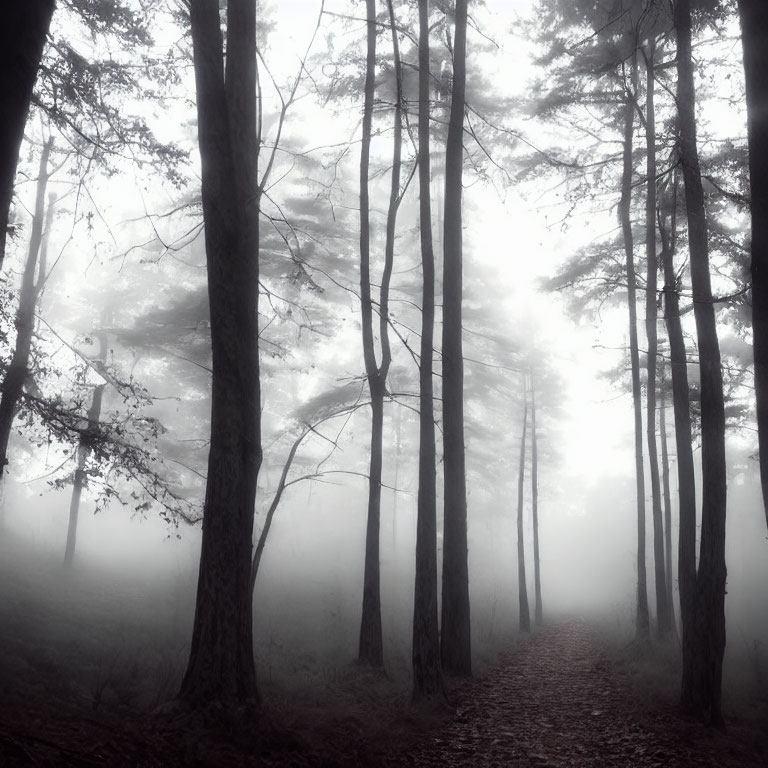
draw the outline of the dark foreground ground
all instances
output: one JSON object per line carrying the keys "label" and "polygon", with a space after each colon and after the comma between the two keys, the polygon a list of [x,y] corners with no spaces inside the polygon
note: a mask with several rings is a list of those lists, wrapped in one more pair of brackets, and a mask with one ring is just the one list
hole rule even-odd
{"label": "dark foreground ground", "polygon": [[321,766],[498,766],[568,768],[584,766],[644,768],[700,767],[757,768],[768,765],[768,707],[757,701],[731,717],[726,732],[711,732],[678,716],[674,704],[674,653],[662,654],[637,648],[606,645],[586,622],[570,621],[545,628],[507,654],[482,679],[450,684],[451,705],[427,712],[408,707],[407,692],[380,677],[359,670],[329,683],[327,700],[289,707],[266,695],[264,725],[255,729],[247,718],[213,712],[195,719],[178,715],[139,714],[113,706],[84,706],[57,693],[0,691],[0,766]]}

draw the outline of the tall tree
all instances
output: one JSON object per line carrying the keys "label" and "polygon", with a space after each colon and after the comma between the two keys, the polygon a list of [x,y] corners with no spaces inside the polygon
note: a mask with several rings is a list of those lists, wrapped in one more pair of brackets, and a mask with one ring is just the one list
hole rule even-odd
{"label": "tall tree", "polygon": [[0,33],[0,75],[2,75],[3,87],[0,91],[0,270],[4,261],[10,210],[17,164],[33,90],[51,20],[55,7],[55,0],[28,0],[24,2],[7,3],[3,10],[3,22]]}
{"label": "tall tree", "polygon": [[215,702],[253,702],[258,699],[252,643],[251,548],[257,476],[262,459],[258,343],[259,209],[257,111],[256,0],[229,0],[226,5],[226,62],[218,0],[189,0],[194,59],[209,301],[212,356],[212,391],[211,430],[197,595],[190,656],[178,698],[197,708]]}
{"label": "tall tree", "polygon": [[[360,293],[364,362],[371,398],[371,435],[369,481],[362,610],[359,643],[359,661],[376,666],[383,666],[383,651],[381,617],[379,548],[382,462],[383,405],[387,371],[382,371],[377,364],[373,328],[373,307],[371,293],[370,258],[370,236],[369,171],[375,83],[376,53],[376,15],[375,0],[366,0],[367,48],[360,168]],[[388,367],[388,360],[384,357],[381,368]]]}
{"label": "tall tree", "polygon": [[[76,453],[76,466],[73,481],[73,488],[70,500],[69,516],[64,558],[64,567],[71,567],[73,562],[76,544],[79,513],[82,491],[87,482],[86,464],[91,447],[98,430],[106,381],[94,386],[88,413],[86,427],[80,435]],[[99,351],[98,360],[102,366],[106,364],[107,356],[107,333],[102,330],[96,334],[99,345]]]}
{"label": "tall tree", "polygon": [[36,279],[38,261],[44,236],[46,190],[49,178],[49,160],[53,145],[53,139],[49,138],[44,141],[40,156],[35,203],[27,257],[23,274],[15,323],[17,334],[12,357],[0,389],[0,473],[4,474],[8,459],[8,446],[12,427],[27,376],[34,329],[34,319],[37,296]]}
{"label": "tall tree", "polygon": [[462,335],[463,256],[462,239],[462,179],[464,150],[463,143],[466,75],[467,0],[456,0],[454,12],[453,77],[445,159],[442,363],[442,385],[444,436],[444,516],[441,631],[441,657],[444,670],[451,675],[471,675],[471,637],[467,537],[467,509],[464,428],[464,402]]}
{"label": "tall tree", "polygon": [[642,410],[637,325],[636,274],[634,262],[634,242],[631,218],[632,178],[633,168],[633,146],[635,103],[638,87],[638,72],[636,51],[632,51],[630,77],[624,109],[623,167],[621,182],[621,197],[619,205],[619,214],[623,237],[626,263],[629,322],[629,335],[634,419],[637,514],[637,592],[636,631],[639,638],[646,638],[649,633],[649,622],[645,552],[646,546],[645,515],[645,489],[642,426]]}
{"label": "tall tree", "polygon": [[537,627],[543,624],[543,614],[540,572],[539,527],[538,514],[538,452],[536,422],[536,386],[533,369],[531,371],[530,378],[531,400],[531,483],[532,505],[533,543],[534,567],[534,585],[535,597],[534,620]]}
{"label": "tall tree", "polygon": [[768,5],[762,0],[737,0],[741,22],[747,105],[752,232],[751,247],[752,316],[760,474],[766,520],[768,525],[768,77],[768,49],[765,44],[768,37]]}
{"label": "tall tree", "polygon": [[413,679],[413,699],[417,701],[443,696],[438,621],[436,495],[436,470],[433,377],[433,351],[435,304],[435,273],[431,213],[429,120],[430,116],[429,25],[428,0],[419,0],[419,81],[418,85],[419,103],[418,131],[419,217],[420,239],[423,280],[419,380],[419,456],[412,657]]}
{"label": "tall tree", "polygon": [[693,684],[694,669],[691,661],[694,657],[697,638],[696,615],[696,499],[687,359],[680,314],[679,297],[680,287],[674,264],[677,239],[677,224],[678,172],[676,168],[673,172],[672,190],[661,204],[658,216],[662,248],[662,258],[664,274],[664,296],[665,322],[670,345],[670,363],[672,383],[679,507],[678,576],[680,595],[683,664],[681,690],[689,690]]}
{"label": "tall tree", "polygon": [[725,546],[726,498],[725,421],[721,363],[709,266],[708,235],[697,143],[690,0],[675,0],[674,17],[677,40],[677,96],[680,156],[685,192],[694,312],[698,344],[701,387],[702,512],[699,564],[696,582],[697,615],[695,652],[689,660],[694,674],[683,676],[682,701],[683,710],[698,717],[708,724],[721,727],[722,664],[726,640],[724,610],[726,577]]}
{"label": "tall tree", "polygon": [[360,173],[360,291],[364,361],[370,391],[372,419],[369,476],[369,490],[362,611],[358,660],[376,667],[383,667],[383,652],[380,589],[380,533],[383,444],[383,418],[386,381],[392,358],[389,337],[389,291],[394,259],[394,249],[397,214],[401,199],[400,179],[402,159],[402,84],[398,40],[392,1],[388,2],[394,61],[396,95],[394,117],[393,154],[390,193],[386,227],[385,257],[378,302],[381,363],[377,363],[373,327],[373,301],[371,296],[369,170],[375,83],[376,53],[376,12],[374,0],[366,0],[367,24],[367,49]]}
{"label": "tall tree", "polygon": [[656,148],[655,81],[655,41],[652,36],[643,52],[646,74],[646,258],[647,266],[645,320],[647,343],[647,406],[646,433],[652,496],[653,542],[657,629],[660,640],[667,638],[671,630],[670,611],[667,598],[664,556],[664,539],[660,482],[656,432],[656,391],[658,342],[657,327],[657,279],[658,271],[656,227],[656,179],[657,171]]}
{"label": "tall tree", "polygon": [[519,616],[519,625],[520,631],[529,632],[531,628],[529,604],[527,592],[527,582],[525,560],[524,529],[523,520],[526,440],[528,409],[527,395],[524,384],[523,389],[524,408],[519,458],[518,482],[517,517],[517,550],[518,572]]}

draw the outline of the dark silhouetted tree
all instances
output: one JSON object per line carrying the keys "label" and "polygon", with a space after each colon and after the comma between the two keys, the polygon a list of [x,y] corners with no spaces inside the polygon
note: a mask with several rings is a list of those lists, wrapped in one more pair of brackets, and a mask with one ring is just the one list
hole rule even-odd
{"label": "dark silhouetted tree", "polygon": [[[726,575],[725,550],[726,496],[725,417],[721,362],[709,266],[708,234],[697,142],[690,0],[675,0],[674,15],[677,44],[679,146],[685,193],[694,313],[697,335],[701,389],[702,499],[701,541],[695,591],[686,589],[685,601],[696,600],[696,609],[684,611],[684,621],[695,612],[696,622],[687,627],[689,643],[683,646],[683,681],[681,700],[683,710],[700,718],[707,724],[721,727],[722,665],[725,646],[725,597]],[[689,525],[683,530],[681,521],[681,538],[693,535]]]}
{"label": "dark silhouetted tree", "polygon": [[752,230],[751,251],[752,307],[753,343],[760,472],[766,520],[768,525],[768,75],[768,45],[768,5],[762,0],[737,0],[741,23],[747,106]]}
{"label": "dark silhouetted tree", "polygon": [[632,51],[628,89],[624,109],[623,167],[621,181],[621,197],[619,205],[619,214],[623,237],[625,254],[628,298],[630,354],[634,419],[636,491],[637,497],[637,590],[636,631],[639,638],[646,638],[649,633],[649,621],[645,551],[646,545],[645,514],[645,489],[642,426],[642,411],[637,323],[636,276],[634,257],[634,241],[631,218],[634,119],[638,80],[636,52]]}
{"label": "dark silhouetted tree", "polygon": [[671,631],[670,609],[667,598],[664,552],[664,538],[662,505],[656,432],[656,391],[658,342],[657,325],[657,293],[658,271],[656,226],[656,213],[657,209],[656,190],[657,163],[656,156],[655,65],[656,45],[652,37],[646,47],[642,49],[646,72],[646,98],[645,121],[646,147],[646,257],[647,270],[646,287],[645,322],[647,342],[646,433],[651,485],[655,589],[658,635],[662,640],[668,637]]}
{"label": "dark silhouetted tree", "polygon": [[464,129],[466,60],[467,0],[457,0],[455,7],[455,28],[453,46],[453,74],[450,111],[445,158],[442,366],[444,470],[444,513],[441,634],[441,658],[444,672],[454,675],[471,675],[471,637],[467,537],[467,511],[464,424],[464,377],[462,343],[463,252],[462,245],[462,177],[464,157]]}
{"label": "dark silhouetted tree", "polygon": [[423,280],[419,374],[419,454],[412,659],[413,677],[413,700],[418,701],[443,696],[438,619],[437,569],[436,484],[436,457],[433,380],[433,350],[435,303],[435,273],[431,217],[429,121],[430,117],[429,26],[428,0],[419,0],[419,107],[418,128],[419,224]]}
{"label": "dark silhouetted tree", "polygon": [[27,0],[7,4],[3,10],[3,22],[0,28],[0,74],[3,84],[0,94],[0,270],[4,262],[10,208],[12,199],[16,169],[35,82],[55,5],[55,0]]}
{"label": "dark silhouetted tree", "polygon": [[373,326],[374,306],[371,293],[370,223],[369,180],[370,152],[375,90],[376,48],[376,14],[374,0],[366,0],[367,26],[367,47],[360,171],[360,293],[364,360],[371,398],[371,433],[368,510],[366,533],[363,598],[358,657],[359,661],[378,667],[383,666],[383,654],[380,585],[380,535],[384,400],[386,391],[386,381],[392,358],[389,339],[389,289],[393,266],[397,213],[401,199],[400,180],[402,148],[402,87],[397,32],[392,2],[388,3],[393,46],[396,93],[394,117],[393,155],[390,194],[386,228],[385,257],[378,302],[381,363],[377,363]]}
{"label": "dark silhouetted tree", "polygon": [[256,0],[230,0],[226,5],[226,62],[218,0],[189,0],[197,99],[198,133],[202,173],[202,201],[204,217],[212,355],[212,391],[211,432],[204,509],[202,542],[191,652],[178,698],[195,708],[217,702],[256,702],[257,690],[252,644],[251,549],[257,476],[262,459],[258,344],[259,210],[257,113]]}

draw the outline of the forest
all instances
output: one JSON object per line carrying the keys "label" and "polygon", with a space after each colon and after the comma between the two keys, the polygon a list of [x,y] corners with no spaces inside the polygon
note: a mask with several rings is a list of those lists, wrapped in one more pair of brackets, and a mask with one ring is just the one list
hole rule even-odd
{"label": "forest", "polygon": [[6,3],[0,46],[0,766],[440,766],[756,768],[768,764],[768,3],[759,0],[56,0]]}

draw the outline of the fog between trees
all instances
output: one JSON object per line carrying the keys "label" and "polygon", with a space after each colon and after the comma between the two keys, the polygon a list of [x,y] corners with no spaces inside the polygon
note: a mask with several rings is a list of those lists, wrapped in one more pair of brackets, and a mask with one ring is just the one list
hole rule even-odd
{"label": "fog between trees", "polygon": [[[3,265],[2,394],[13,421],[2,488],[3,676],[17,691],[59,680],[60,692],[100,707],[208,706],[220,701],[260,708],[341,679],[355,660],[385,671],[418,701],[443,696],[442,675],[483,674],[521,634],[520,552],[524,555],[531,630],[536,633],[530,395],[535,388],[537,510],[543,625],[582,616],[623,641],[687,649],[682,708],[710,726],[766,697],[768,546],[758,464],[750,274],[751,205],[747,110],[738,12],[732,3],[657,2],[499,3],[468,7],[465,94],[454,79],[462,5],[226,2],[177,3],[59,3],[54,12],[21,143]],[[682,517],[688,549],[679,561],[679,440],[673,404],[690,415],[696,521]],[[699,658],[716,659],[720,586],[718,520],[726,527],[724,703]],[[677,90],[686,74],[678,42],[687,22],[692,28],[694,95]],[[682,626],[679,565],[699,591]],[[670,346],[670,292],[679,299],[680,347]],[[371,401],[381,428],[381,469],[372,460]],[[430,289],[435,291],[434,341],[422,345]],[[268,524],[251,597],[252,554]],[[129,685],[120,669],[136,657],[138,685]],[[429,248],[434,253],[434,283],[423,283]],[[724,426],[724,461],[717,461],[717,425]],[[434,385],[434,415],[427,416],[426,381]],[[673,597],[667,629],[656,607]],[[670,460],[662,462],[661,408]],[[20,650],[29,631],[38,638],[32,653]],[[54,670],[48,677],[33,662],[44,656]],[[83,483],[78,505],[70,501],[77,476]],[[418,374],[430,352],[435,375]],[[77,531],[64,564],[67,529]],[[432,431],[437,449],[424,455]],[[669,509],[661,491],[669,476]]]}

